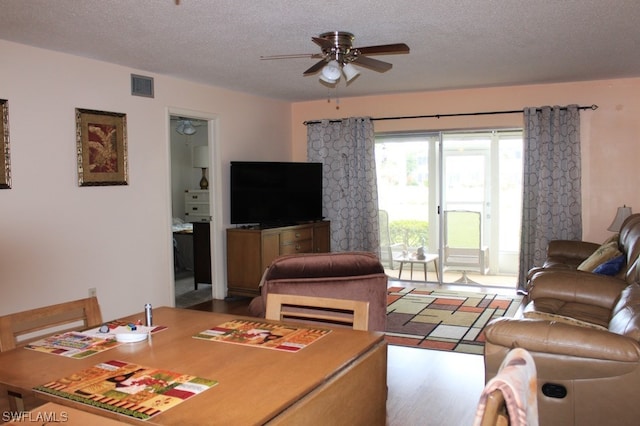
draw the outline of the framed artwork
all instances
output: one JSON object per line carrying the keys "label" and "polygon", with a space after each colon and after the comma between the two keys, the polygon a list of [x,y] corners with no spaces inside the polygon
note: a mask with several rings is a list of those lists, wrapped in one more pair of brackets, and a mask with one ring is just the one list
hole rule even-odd
{"label": "framed artwork", "polygon": [[9,137],[8,110],[8,101],[4,99],[0,99],[0,189],[7,189],[11,188],[10,160]]}
{"label": "framed artwork", "polygon": [[79,186],[127,185],[128,173],[126,124],[126,114],[76,108],[76,129],[78,180]]}

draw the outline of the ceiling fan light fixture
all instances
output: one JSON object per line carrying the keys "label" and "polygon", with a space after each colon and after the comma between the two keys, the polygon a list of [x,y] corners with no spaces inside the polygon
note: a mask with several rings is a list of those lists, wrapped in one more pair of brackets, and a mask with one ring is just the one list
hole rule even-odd
{"label": "ceiling fan light fixture", "polygon": [[345,76],[347,82],[350,82],[358,76],[360,75],[360,73],[352,64],[348,63],[343,66],[342,70]]}
{"label": "ceiling fan light fixture", "polygon": [[319,78],[320,81],[329,85],[335,85],[338,81],[339,79],[334,80],[326,78],[322,73]]}
{"label": "ceiling fan light fixture", "polygon": [[322,68],[321,77],[323,81],[335,83],[340,79],[342,72],[340,65],[337,61],[333,60],[326,65]]}
{"label": "ceiling fan light fixture", "polygon": [[176,128],[176,132],[183,135],[188,135],[188,136],[192,135],[196,133],[196,129],[193,125],[190,120],[184,120],[180,121]]}
{"label": "ceiling fan light fixture", "polygon": [[352,46],[355,37],[352,33],[344,31],[332,31],[323,33],[316,37],[310,38],[320,49],[322,53],[263,56],[259,58],[264,59],[313,58],[320,59],[303,72],[303,76],[315,75],[320,72],[319,82],[324,86],[335,87],[343,74],[347,85],[351,84],[361,73],[352,63],[381,73],[385,72],[392,68],[391,63],[368,57],[377,55],[396,54],[407,54],[411,51],[405,43],[398,43],[356,47]]}

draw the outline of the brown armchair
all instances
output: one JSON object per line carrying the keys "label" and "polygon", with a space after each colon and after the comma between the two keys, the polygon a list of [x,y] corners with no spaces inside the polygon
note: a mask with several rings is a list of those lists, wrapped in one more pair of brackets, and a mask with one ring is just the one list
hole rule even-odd
{"label": "brown armchair", "polygon": [[265,312],[267,295],[271,293],[300,295],[325,298],[334,298],[369,302],[369,311],[368,330],[384,331],[386,326],[386,305],[387,277],[379,260],[374,254],[363,252],[346,252],[342,253],[320,253],[283,256],[273,261],[265,273],[261,287],[261,295],[253,299],[248,307],[252,316],[265,317]]}

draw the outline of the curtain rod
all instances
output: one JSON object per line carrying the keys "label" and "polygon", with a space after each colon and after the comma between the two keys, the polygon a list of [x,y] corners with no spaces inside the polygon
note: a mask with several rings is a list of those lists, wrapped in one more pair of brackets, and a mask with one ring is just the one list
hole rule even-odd
{"label": "curtain rod", "polygon": [[[486,112],[464,113],[438,114],[428,115],[407,116],[387,117],[371,118],[372,121],[393,120],[409,119],[428,118],[454,117],[461,116],[470,116],[493,115],[506,114],[521,113],[525,110],[508,110],[506,111],[494,111]],[[579,106],[578,110],[585,110],[589,109],[594,110],[598,109],[597,105],[594,104],[590,106]],[[314,120],[312,121],[303,121],[304,125],[321,123],[321,120]],[[343,119],[333,119],[328,122],[339,122]],[[566,110],[568,107],[561,107],[560,110]],[[540,111],[540,107],[535,110]]]}

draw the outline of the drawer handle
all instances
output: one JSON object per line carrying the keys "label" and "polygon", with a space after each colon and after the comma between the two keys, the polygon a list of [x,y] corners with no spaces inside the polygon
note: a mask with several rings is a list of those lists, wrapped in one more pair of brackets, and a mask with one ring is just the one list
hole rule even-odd
{"label": "drawer handle", "polygon": [[198,209],[198,207],[192,207],[192,210],[197,211]]}
{"label": "drawer handle", "polygon": [[300,234],[296,232],[295,235],[296,238],[299,238],[300,236]]}
{"label": "drawer handle", "polygon": [[298,243],[295,247],[296,251],[299,251],[301,247],[300,246]]}

